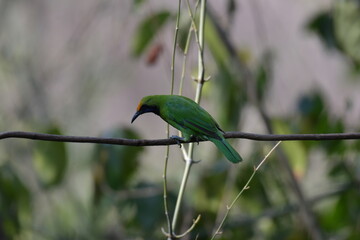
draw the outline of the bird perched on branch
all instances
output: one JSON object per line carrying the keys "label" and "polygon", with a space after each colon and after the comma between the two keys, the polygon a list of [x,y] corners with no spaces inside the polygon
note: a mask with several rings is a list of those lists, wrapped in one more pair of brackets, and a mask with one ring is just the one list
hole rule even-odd
{"label": "bird perched on branch", "polygon": [[131,123],[139,116],[142,114],[150,112],[154,113],[160,117],[169,124],[182,132],[183,138],[176,136],[171,137],[179,141],[188,141],[192,139],[199,140],[208,140],[214,143],[221,152],[225,155],[227,159],[234,163],[242,162],[242,159],[235,149],[227,142],[223,135],[224,133],[211,115],[194,101],[186,97],[174,95],[153,95],[144,97],[139,103],[136,112],[132,118]]}

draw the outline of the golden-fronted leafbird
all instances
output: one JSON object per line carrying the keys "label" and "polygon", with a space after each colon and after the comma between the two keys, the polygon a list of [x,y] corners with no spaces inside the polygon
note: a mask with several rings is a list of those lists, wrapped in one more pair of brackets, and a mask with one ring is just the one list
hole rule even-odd
{"label": "golden-fronted leafbird", "polygon": [[142,99],[138,105],[137,110],[132,119],[131,124],[139,115],[150,112],[154,113],[160,117],[169,124],[182,132],[183,138],[173,136],[173,138],[180,140],[188,141],[191,139],[204,140],[208,140],[214,143],[218,148],[226,157],[229,160],[234,163],[242,162],[242,159],[235,149],[227,142],[223,135],[224,133],[211,115],[194,101],[186,97],[174,95],[154,95],[150,96],[147,96]]}

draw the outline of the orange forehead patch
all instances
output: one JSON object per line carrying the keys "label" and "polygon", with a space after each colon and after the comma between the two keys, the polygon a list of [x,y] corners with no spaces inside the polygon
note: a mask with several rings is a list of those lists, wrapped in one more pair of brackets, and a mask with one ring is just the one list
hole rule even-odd
{"label": "orange forehead patch", "polygon": [[137,107],[137,111],[139,111],[142,105],[142,103],[140,102]]}

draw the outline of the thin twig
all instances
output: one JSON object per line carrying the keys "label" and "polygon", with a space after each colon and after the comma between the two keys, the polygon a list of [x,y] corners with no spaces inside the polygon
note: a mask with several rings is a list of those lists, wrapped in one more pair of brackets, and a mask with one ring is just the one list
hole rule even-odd
{"label": "thin twig", "polygon": [[[167,198],[167,169],[169,158],[169,146],[167,146],[165,157],[163,175],[163,194],[164,208],[168,229],[168,236],[167,234],[168,239],[172,239],[174,238],[174,234],[171,222],[172,222],[169,215],[168,205]],[[175,74],[175,59],[177,43],[177,39],[179,30],[180,19],[181,7],[181,0],[178,0],[178,9],[175,27],[174,39],[173,44],[172,60],[171,67],[171,86],[170,93],[172,96],[174,92]],[[166,135],[168,139],[169,137],[170,128],[168,123],[166,129]]]}
{"label": "thin twig", "polygon": [[190,24],[190,27],[188,31],[187,39],[185,45],[183,56],[182,70],[181,75],[179,87],[179,95],[182,95],[183,89],[183,85],[185,77],[186,65],[187,61],[187,57],[190,44],[191,37],[192,33],[192,28]]}
{"label": "thin twig", "polygon": [[192,231],[200,220],[201,219],[201,215],[197,215],[199,216],[195,219],[193,221],[192,225],[183,233],[179,235],[176,235],[177,238],[181,238],[185,236]]}
{"label": "thin twig", "polygon": [[230,211],[234,205],[240,197],[245,190],[249,189],[249,185],[256,173],[270,155],[277,147],[281,142],[280,140],[269,152],[258,165],[257,167],[254,167],[254,170],[252,174],[242,189],[234,199],[230,205],[226,207],[226,211],[224,216],[221,222],[216,230],[213,235],[211,239],[211,240],[215,239],[216,236],[220,234],[220,231],[224,224]]}
{"label": "thin twig", "polygon": [[[202,73],[202,71],[204,64],[203,54],[200,54],[200,52],[203,52],[203,42],[204,44],[203,38],[199,37],[198,31],[194,17],[194,15],[193,15],[189,1],[190,0],[187,0],[187,6],[189,14],[191,21],[191,29],[195,30],[194,31],[195,39],[198,47],[199,55],[199,66],[201,66],[199,72],[200,73]],[[199,0],[196,4],[195,13],[198,5]],[[200,20],[200,24],[203,24],[205,23],[201,23],[201,21]],[[202,17],[204,16],[199,16]]]}
{"label": "thin twig", "polygon": [[[192,26],[192,24],[191,23],[188,32],[187,39],[185,45],[183,56],[182,70],[181,75],[179,87],[179,95],[182,95],[185,76],[187,59],[188,53],[190,47],[190,43],[193,29]],[[183,143],[181,146],[184,159],[187,157],[187,153]],[[182,137],[182,133],[183,132],[179,131],[179,136]]]}
{"label": "thin twig", "polygon": [[[202,88],[205,81],[204,76],[205,76],[205,72],[204,57],[203,59],[204,53],[204,42],[205,22],[205,18],[207,1],[205,0],[201,0],[200,5],[200,18],[199,22],[198,43],[198,68],[197,85],[195,100],[195,102],[199,104],[200,102],[202,92]],[[195,29],[195,37],[196,35],[196,27]]]}
{"label": "thin twig", "polygon": [[171,72],[171,89],[170,94],[172,95],[174,92],[174,88],[175,70],[175,58],[177,45],[177,41],[179,29],[180,20],[181,4],[181,0],[178,0],[178,10],[176,19],[176,23],[174,36],[173,47],[172,55]]}
{"label": "thin twig", "polygon": [[[179,95],[182,95],[183,85],[184,80],[185,76],[186,65],[188,52],[189,50],[192,33],[193,30],[195,33],[195,38],[198,46],[199,48],[199,44],[197,36],[197,31],[196,27],[194,30],[194,22],[192,16],[191,18],[191,23],[188,32],[187,39],[185,45],[183,56],[183,60],[181,77],[179,89]],[[197,11],[199,0],[197,0],[194,12],[196,13]],[[187,0],[187,4],[189,9],[190,14],[191,13],[190,4],[189,6],[189,1]]]}
{"label": "thin twig", "polygon": [[[201,215],[197,215],[199,216],[195,219],[193,219],[193,223],[192,224],[186,231],[181,234],[177,235],[178,234],[175,234],[171,237],[178,239],[179,239],[184,237],[192,231],[200,220],[201,219]],[[169,236],[164,230],[163,228],[162,230],[163,234],[169,237]]]}
{"label": "thin twig", "polygon": [[[299,204],[287,204],[280,206],[266,209],[257,216],[253,217],[236,217],[228,224],[231,226],[241,227],[244,226],[252,225],[264,218],[275,218],[283,216],[290,214],[294,212],[298,212],[300,208]],[[352,183],[344,183],[336,188],[308,199],[307,200],[310,206],[313,206],[320,202],[324,200],[328,200],[333,197],[338,196],[343,193],[351,189],[356,189],[356,185]]]}
{"label": "thin twig", "polygon": [[[201,97],[202,88],[204,81],[204,65],[203,56],[204,34],[205,17],[206,5],[206,0],[201,0],[200,5],[200,15],[199,38],[197,38],[197,34],[196,27],[194,30],[196,38],[199,40],[198,45],[198,72],[197,85],[195,97],[195,102],[199,104]],[[178,196],[175,207],[173,220],[172,225],[173,230],[175,231],[178,223],[178,219],[182,202],[183,197],[186,187],[190,172],[192,164],[194,163],[193,158],[193,154],[194,144],[193,142],[189,144],[187,154],[184,150],[183,152],[185,163],[185,167],[181,184]],[[192,18],[191,10],[188,4],[190,14]],[[193,23],[193,27],[195,27]]]}
{"label": "thin twig", "polygon": [[[173,235],[173,230],[171,226],[171,221],[168,208],[167,195],[167,170],[169,157],[169,153],[170,151],[169,146],[167,146],[165,154],[164,166],[163,175],[163,197],[164,211],[166,219],[168,230],[169,239],[172,239]],[[167,126],[167,135],[169,135],[169,126]]]}

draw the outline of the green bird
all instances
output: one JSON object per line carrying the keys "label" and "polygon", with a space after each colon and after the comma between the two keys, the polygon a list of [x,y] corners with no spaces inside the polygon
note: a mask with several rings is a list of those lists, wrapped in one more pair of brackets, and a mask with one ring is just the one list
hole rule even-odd
{"label": "green bird", "polygon": [[151,95],[143,98],[138,105],[137,110],[132,119],[131,124],[139,116],[145,113],[151,112],[159,116],[169,124],[182,132],[183,138],[176,136],[171,137],[175,139],[184,141],[188,141],[192,139],[201,140],[208,140],[214,143],[221,152],[225,155],[227,159],[234,163],[242,162],[242,159],[235,149],[227,142],[223,135],[224,133],[211,115],[204,109],[191,99],[182,96],[172,95]]}

